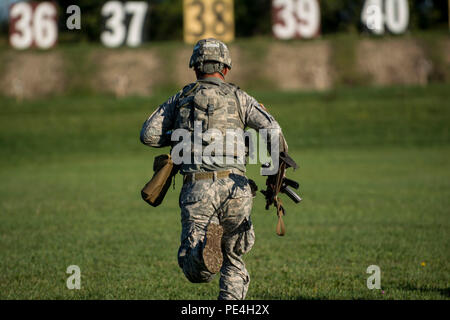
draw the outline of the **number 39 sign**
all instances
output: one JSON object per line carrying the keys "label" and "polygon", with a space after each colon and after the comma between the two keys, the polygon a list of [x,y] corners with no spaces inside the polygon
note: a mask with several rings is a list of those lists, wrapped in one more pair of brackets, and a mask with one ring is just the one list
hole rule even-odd
{"label": "number 39 sign", "polygon": [[273,24],[272,28],[274,36],[279,39],[284,39],[284,40],[296,38],[312,38],[318,35],[320,31],[320,8],[318,0],[273,0],[272,5],[272,16]]}
{"label": "number 39 sign", "polygon": [[9,39],[11,46],[17,49],[26,49],[35,46],[42,49],[46,49],[55,45],[58,36],[57,19],[57,10],[54,4],[50,2],[43,2],[39,3],[33,2],[20,2],[13,4],[10,8],[9,16],[10,18]]}

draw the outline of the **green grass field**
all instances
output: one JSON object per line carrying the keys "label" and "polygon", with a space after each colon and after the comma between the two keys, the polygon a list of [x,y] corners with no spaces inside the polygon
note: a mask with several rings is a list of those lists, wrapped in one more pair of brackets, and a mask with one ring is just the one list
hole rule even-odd
{"label": "green grass field", "polygon": [[[275,235],[276,216],[274,210],[265,211],[262,194],[256,197],[253,214],[257,242],[245,259],[252,279],[247,299],[450,299],[450,293],[450,200],[450,89],[448,85],[435,85],[424,88],[346,89],[324,93],[250,92],[266,105],[282,126],[290,147],[291,154],[301,166],[289,175],[301,182],[303,202],[297,206],[285,199],[287,235],[281,239]],[[160,93],[148,98],[127,98],[118,100],[108,96],[68,96],[22,103],[0,97],[0,299],[216,299],[218,292],[218,278],[208,284],[191,284],[183,276],[176,259],[180,229],[178,200],[181,178],[177,178],[175,191],[171,190],[162,206],[153,209],[140,199],[140,189],[150,177],[153,157],[168,149],[153,150],[140,144],[139,133],[143,121],[168,94]],[[366,287],[367,267],[373,264],[381,268],[381,290],[370,290]],[[81,290],[68,290],[66,269],[70,264],[81,267]],[[249,166],[248,174],[262,186],[264,180],[257,175],[259,167]]]}

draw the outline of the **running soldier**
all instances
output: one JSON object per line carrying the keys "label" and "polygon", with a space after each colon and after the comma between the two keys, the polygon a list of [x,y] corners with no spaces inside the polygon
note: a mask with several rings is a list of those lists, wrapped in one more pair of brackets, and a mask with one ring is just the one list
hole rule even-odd
{"label": "running soldier", "polygon": [[[252,207],[253,193],[248,179],[245,175],[245,162],[233,161],[223,161],[214,164],[204,159],[200,162],[190,161],[181,163],[180,171],[183,176],[183,184],[179,199],[182,226],[181,243],[178,253],[178,263],[188,280],[194,283],[210,282],[220,270],[220,288],[219,299],[230,300],[238,300],[246,298],[250,277],[243,260],[243,255],[251,250],[255,240],[255,234],[250,215]],[[263,106],[252,97],[233,84],[225,82],[225,77],[232,66],[230,54],[226,45],[220,41],[211,38],[200,40],[195,46],[188,66],[194,69],[197,81],[188,85],[157,108],[144,123],[140,136],[141,142],[152,147],[174,146],[170,133],[177,129],[184,129],[193,134],[196,124],[200,123],[202,131],[213,129],[219,130],[225,139],[225,130],[251,128],[256,130],[268,128],[270,142],[270,132],[279,132],[279,152],[287,152],[287,146],[279,125]],[[223,159],[237,158],[236,148],[224,148]],[[208,142],[202,141],[203,150],[208,146]],[[194,153],[189,158],[194,159]]]}

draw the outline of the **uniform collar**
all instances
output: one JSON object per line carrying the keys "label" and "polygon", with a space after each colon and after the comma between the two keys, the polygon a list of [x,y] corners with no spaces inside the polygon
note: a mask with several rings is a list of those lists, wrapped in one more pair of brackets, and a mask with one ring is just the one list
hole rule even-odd
{"label": "uniform collar", "polygon": [[215,77],[208,77],[206,78],[198,79],[197,82],[207,82],[215,84],[219,84],[217,85],[224,83],[224,82],[221,78]]}

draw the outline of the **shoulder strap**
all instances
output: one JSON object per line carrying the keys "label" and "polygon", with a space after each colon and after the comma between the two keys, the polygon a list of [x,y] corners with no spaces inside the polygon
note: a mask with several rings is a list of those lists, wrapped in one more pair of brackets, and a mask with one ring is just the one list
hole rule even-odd
{"label": "shoulder strap", "polygon": [[194,82],[196,83],[192,83],[184,87],[182,91],[181,98],[183,98],[187,96],[193,92],[199,85],[199,82]]}
{"label": "shoulder strap", "polygon": [[182,90],[181,94],[180,95],[176,104],[176,108],[177,110],[181,107],[185,105],[185,102],[184,104],[180,104],[180,100],[181,101],[187,97],[195,90],[199,87],[199,83],[195,82],[185,86]]}
{"label": "shoulder strap", "polygon": [[236,99],[238,112],[240,120],[242,124],[243,128],[245,128],[245,123],[243,114],[240,102],[238,95],[238,91],[241,89],[238,86],[232,83],[228,83],[228,85],[230,85],[232,89]]}

